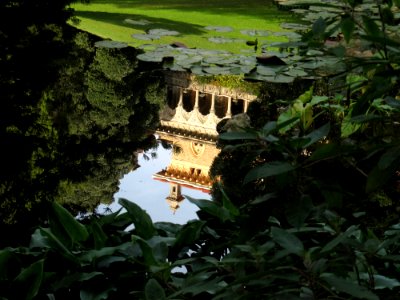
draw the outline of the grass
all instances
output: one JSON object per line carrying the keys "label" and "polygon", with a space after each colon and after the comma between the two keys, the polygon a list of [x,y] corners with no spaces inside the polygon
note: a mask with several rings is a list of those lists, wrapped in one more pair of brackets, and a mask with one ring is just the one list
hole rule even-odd
{"label": "grass", "polygon": [[[124,42],[136,47],[146,44],[170,44],[176,42],[180,42],[191,48],[197,48],[215,50],[225,50],[235,53],[254,53],[254,49],[246,45],[246,41],[258,39],[260,45],[278,41],[282,41],[282,37],[275,36],[271,33],[267,36],[254,36],[255,30],[270,31],[274,32],[283,31],[278,24],[285,22],[291,22],[294,17],[291,13],[278,10],[271,0],[106,0],[91,0],[90,4],[75,3],[72,7],[76,10],[76,15],[80,22],[76,26],[81,29],[107,39]],[[164,29],[180,32],[175,36],[160,36],[160,39],[150,40],[133,39],[132,34],[144,34],[151,29]],[[229,32],[221,32],[206,29],[207,26],[229,27],[233,30]],[[146,25],[136,24],[131,24],[143,20],[147,21]],[[217,43],[209,41],[209,38],[217,38]],[[251,31],[243,34],[243,30]]]}

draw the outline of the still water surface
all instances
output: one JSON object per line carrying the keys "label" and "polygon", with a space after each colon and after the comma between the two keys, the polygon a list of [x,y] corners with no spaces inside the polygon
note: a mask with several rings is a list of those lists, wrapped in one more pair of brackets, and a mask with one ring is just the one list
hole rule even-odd
{"label": "still water surface", "polygon": [[[169,184],[153,179],[153,175],[168,165],[171,159],[171,149],[165,149],[160,146],[157,150],[157,157],[146,160],[142,154],[139,154],[139,168],[126,174],[120,181],[119,190],[114,196],[114,202],[109,205],[100,204],[98,211],[101,212],[108,208],[113,212],[117,211],[120,207],[118,203],[118,198],[124,198],[136,203],[149,214],[154,223],[159,221],[183,224],[192,219],[197,219],[196,211],[198,210],[196,206],[185,199],[180,203],[180,207],[174,212],[169,206],[166,199],[169,193]],[[182,194],[197,199],[211,199],[210,194],[186,187],[182,187]]]}

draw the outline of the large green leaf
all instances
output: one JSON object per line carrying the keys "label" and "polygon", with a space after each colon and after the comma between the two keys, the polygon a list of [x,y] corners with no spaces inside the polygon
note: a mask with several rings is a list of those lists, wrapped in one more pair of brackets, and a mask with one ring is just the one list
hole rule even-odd
{"label": "large green leaf", "polygon": [[246,175],[244,180],[244,184],[248,183],[252,181],[257,180],[264,178],[278,175],[292,171],[296,168],[287,162],[277,161],[273,161],[264,164],[253,169]]}
{"label": "large green leaf", "polygon": [[30,244],[30,248],[46,248],[50,249],[55,252],[60,254],[72,261],[75,262],[77,261],[76,257],[72,254],[71,250],[66,247],[51,231],[50,229],[46,228],[38,228],[32,235]]}
{"label": "large green leaf", "polygon": [[[392,289],[400,286],[400,283],[398,279],[393,278],[389,278],[381,275],[375,274],[373,275],[372,275],[374,279],[374,289],[387,289],[385,288]],[[360,277],[368,281],[370,280],[370,274],[364,273],[359,275],[361,276]]]}
{"label": "large green leaf", "polygon": [[313,152],[309,160],[314,161],[330,159],[343,155],[347,154],[351,151],[352,147],[350,146],[345,146],[339,145],[335,143],[327,143],[329,144],[324,144],[319,146],[316,150],[317,151]]}
{"label": "large green leaf", "polygon": [[350,17],[347,17],[343,18],[340,25],[341,27],[342,32],[347,43],[349,42],[353,34],[355,28],[355,24],[353,19]]}
{"label": "large green leaf", "polygon": [[204,226],[206,222],[197,220],[195,221],[191,221],[185,224],[182,229],[178,232],[174,246],[176,250],[180,251],[182,247],[186,245],[190,245],[196,241],[197,241]]}
{"label": "large green leaf", "polygon": [[320,37],[325,33],[326,27],[327,25],[325,21],[322,17],[319,17],[314,23],[312,27],[312,30],[315,36]]}
{"label": "large green leaf", "polygon": [[303,138],[307,140],[307,142],[304,146],[303,144],[303,148],[306,148],[310,146],[316,142],[320,140],[328,135],[330,130],[330,123],[328,123],[317,129],[312,131],[312,132],[305,136]]}
{"label": "large green leaf", "polygon": [[147,267],[158,265],[157,259],[155,258],[152,247],[147,243],[148,242],[144,240],[139,236],[135,236],[135,235],[131,237],[133,241],[138,243],[142,251],[143,261],[144,265],[145,263]]}
{"label": "large green leaf", "polygon": [[79,241],[84,241],[90,236],[85,226],[78,221],[63,207],[56,202],[53,202],[52,205],[53,210],[58,219],[58,221],[69,236],[72,242]]}
{"label": "large green leaf", "polygon": [[358,230],[358,227],[353,225],[349,227],[345,232],[341,233],[323,247],[321,251],[322,253],[325,252],[330,251],[335,248],[335,247],[341,243],[344,243],[348,238],[351,235],[356,231]]}
{"label": "large green leaf", "polygon": [[22,270],[20,274],[13,280],[16,285],[17,293],[23,293],[26,300],[33,299],[38,293],[43,279],[43,275],[44,259],[42,259],[33,263],[27,268]]}
{"label": "large green leaf", "polygon": [[345,138],[351,135],[357,131],[361,128],[361,124],[355,123],[351,121],[351,115],[349,114],[346,116],[345,116],[342,122],[341,127],[341,137],[344,138]]}
{"label": "large green leaf", "polygon": [[303,257],[304,253],[304,248],[303,244],[300,239],[295,236],[295,235],[290,233],[286,230],[281,228],[275,227],[271,227],[271,234],[274,241],[286,250],[301,257]]}
{"label": "large green leaf", "polygon": [[367,34],[373,37],[377,37],[382,36],[382,33],[376,22],[366,15],[364,14],[362,17],[364,28]]}
{"label": "large green leaf", "polygon": [[359,299],[368,300],[379,300],[379,297],[370,291],[365,287],[353,282],[350,278],[344,279],[331,274],[326,273],[321,275],[321,278],[338,291],[345,293]]}
{"label": "large green leaf", "polygon": [[311,198],[308,196],[304,195],[299,199],[292,202],[289,207],[285,210],[285,214],[288,221],[290,225],[291,225],[298,229],[303,226],[306,219],[310,213],[313,207]]}
{"label": "large green leaf", "polygon": [[156,232],[152,221],[149,215],[142,209],[136,204],[125,199],[120,198],[118,203],[126,209],[129,216],[132,220],[135,226],[135,230],[140,237],[147,239],[151,238]]}
{"label": "large green leaf", "polygon": [[91,236],[92,236],[94,241],[95,249],[99,249],[105,246],[105,244],[107,240],[107,236],[104,232],[102,228],[99,223],[95,220],[93,220],[90,226],[91,230]]}
{"label": "large green leaf", "polygon": [[369,172],[367,180],[366,189],[367,192],[371,192],[376,190],[385,185],[397,169],[397,164],[392,164],[383,169],[380,168],[379,165],[376,166]]}
{"label": "large green leaf", "polygon": [[[80,256],[80,263],[83,264],[92,264],[95,260],[100,259],[105,257],[109,257],[117,253],[120,255],[128,253],[132,256],[132,248],[133,246],[131,242],[128,242],[120,244],[118,246],[106,247],[101,247],[103,248],[97,250],[93,249],[85,252]],[[141,254],[139,250],[137,254]]]}
{"label": "large green leaf", "polygon": [[223,208],[224,208],[233,216],[238,216],[240,213],[238,209],[231,201],[228,196],[225,192],[224,190],[220,185],[220,191],[222,192],[223,198],[222,197]]}
{"label": "large green leaf", "polygon": [[84,289],[86,288],[81,289],[80,294],[80,300],[104,300],[109,298],[109,293],[117,288],[111,288],[99,286],[94,287],[96,288],[88,289]]}
{"label": "large green leaf", "polygon": [[224,140],[254,140],[258,138],[258,136],[256,133],[252,132],[243,132],[239,131],[241,132],[226,132],[219,135],[219,139]]}
{"label": "large green leaf", "polygon": [[222,207],[216,202],[209,200],[198,199],[194,199],[186,195],[185,196],[189,201],[197,206],[203,211],[220,219],[223,221],[229,220],[233,217],[230,213],[226,208]]}
{"label": "large green leaf", "polygon": [[8,280],[9,265],[13,256],[12,252],[8,249],[2,249],[4,250],[0,250],[0,281],[3,281]]}
{"label": "large green leaf", "polygon": [[388,149],[384,154],[383,154],[379,160],[378,165],[379,169],[383,170],[388,168],[394,164],[395,162],[399,160],[400,156],[400,146],[399,146]]}
{"label": "large green leaf", "polygon": [[161,300],[166,299],[166,296],[164,290],[158,282],[158,281],[152,278],[146,284],[145,288],[145,292],[146,300]]}

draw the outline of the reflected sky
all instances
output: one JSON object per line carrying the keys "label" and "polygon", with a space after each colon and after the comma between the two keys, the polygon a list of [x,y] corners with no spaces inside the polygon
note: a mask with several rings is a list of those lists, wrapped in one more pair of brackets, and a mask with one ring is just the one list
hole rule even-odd
{"label": "reflected sky", "polygon": [[[115,201],[110,206],[102,205],[99,206],[98,210],[101,214],[107,206],[113,213],[120,208],[117,201],[120,198],[124,198],[137,204],[148,213],[154,222],[162,221],[183,224],[192,219],[197,219],[196,211],[199,209],[186,199],[181,202],[178,210],[174,213],[165,199],[169,194],[169,183],[163,182],[153,179],[154,174],[167,167],[171,159],[171,149],[167,150],[161,147],[157,148],[157,158],[144,159],[143,155],[139,153],[139,168],[125,175],[120,181],[120,190],[114,196]],[[212,199],[209,194],[182,186],[182,195],[187,195],[193,198],[200,199]]]}

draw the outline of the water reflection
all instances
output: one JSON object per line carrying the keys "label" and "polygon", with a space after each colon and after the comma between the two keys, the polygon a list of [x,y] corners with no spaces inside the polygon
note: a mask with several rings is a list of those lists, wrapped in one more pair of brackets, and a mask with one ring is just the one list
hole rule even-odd
{"label": "water reflection", "polygon": [[[165,145],[170,145],[169,156],[166,161],[166,149],[158,149],[158,158],[150,163],[142,160],[142,167],[135,172],[127,175],[121,182],[121,192],[117,193],[115,197],[124,197],[135,202],[145,209],[152,216],[153,220],[179,222],[184,222],[195,217],[196,207],[184,200],[186,195],[196,198],[210,199],[210,191],[215,178],[210,178],[209,173],[211,165],[220,151],[216,146],[216,142],[218,135],[217,126],[221,121],[246,112],[250,102],[257,98],[253,95],[233,89],[229,89],[215,85],[196,82],[189,74],[182,72],[170,72],[166,74],[167,90],[164,109],[160,112],[160,125],[156,131],[157,139]],[[117,210],[118,206],[114,204],[113,208]],[[152,175],[148,174],[151,169]],[[151,177],[156,180],[151,181]],[[142,195],[143,191],[147,195]],[[179,216],[173,217],[179,213]]]}
{"label": "water reflection", "polygon": [[[196,212],[198,207],[185,200],[179,203],[179,209],[175,211],[171,210],[170,205],[166,200],[170,188],[168,183],[153,179],[153,174],[157,173],[162,168],[166,166],[170,163],[172,153],[172,149],[166,149],[159,147],[156,152],[158,156],[149,160],[144,158],[143,154],[139,154],[138,161],[141,167],[127,174],[120,180],[119,191],[114,194],[114,199],[123,198],[127,199],[136,203],[149,214],[154,222],[163,221],[184,224],[189,220],[197,218]],[[189,188],[188,186],[182,186],[181,192],[183,196],[187,195],[194,198],[203,199],[211,199],[210,195],[198,190]],[[98,212],[104,212],[106,208],[116,212],[120,207],[115,200],[111,205],[100,205]]]}

